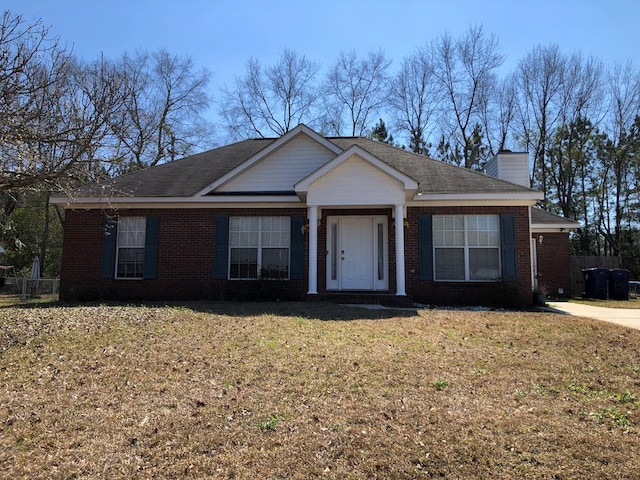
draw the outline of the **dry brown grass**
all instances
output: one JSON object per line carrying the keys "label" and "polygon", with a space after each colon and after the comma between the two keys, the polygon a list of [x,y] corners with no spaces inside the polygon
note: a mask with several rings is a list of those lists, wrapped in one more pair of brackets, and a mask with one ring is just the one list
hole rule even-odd
{"label": "dry brown grass", "polygon": [[315,303],[253,304],[210,303],[185,306],[105,306],[0,308],[0,478],[270,478],[637,478],[640,468],[640,332],[586,319],[542,313],[423,310],[416,314],[391,310],[373,311]]}

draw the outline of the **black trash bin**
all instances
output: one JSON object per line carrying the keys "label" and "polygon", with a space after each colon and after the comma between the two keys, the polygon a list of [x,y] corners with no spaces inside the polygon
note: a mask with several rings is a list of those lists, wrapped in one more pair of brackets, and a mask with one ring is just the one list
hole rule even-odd
{"label": "black trash bin", "polygon": [[604,268],[591,268],[583,270],[583,275],[585,286],[585,291],[584,296],[587,298],[608,300],[609,270]]}
{"label": "black trash bin", "polygon": [[630,274],[629,270],[623,269],[611,269],[609,273],[609,298],[615,300],[629,300],[629,278]]}

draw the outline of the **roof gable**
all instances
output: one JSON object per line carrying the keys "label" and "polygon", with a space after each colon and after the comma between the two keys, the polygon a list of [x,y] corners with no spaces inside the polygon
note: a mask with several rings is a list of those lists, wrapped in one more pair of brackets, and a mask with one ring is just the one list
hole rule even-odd
{"label": "roof gable", "polygon": [[[346,151],[343,160],[336,163],[332,162],[332,168],[322,168],[320,172],[316,172],[296,186],[298,195],[310,205],[335,206],[349,206],[401,204],[414,195],[415,187],[408,195],[401,176],[391,174],[375,165],[358,152],[357,147]],[[418,187],[414,181],[411,186]]]}
{"label": "roof gable", "polygon": [[[271,191],[288,190],[293,190],[293,184],[303,176],[343,150],[305,125],[301,124],[274,141],[266,147],[234,168],[200,191],[197,195],[206,195],[212,192],[236,191],[249,187],[249,191],[264,191],[264,187]],[[310,154],[306,162],[300,163],[292,167],[291,156],[304,151]],[[259,178],[266,175],[271,178],[271,183],[267,183]],[[258,185],[264,186],[261,190]]]}
{"label": "roof gable", "polygon": [[297,182],[335,157],[334,153],[315,140],[304,134],[299,134],[288,142],[215,189],[215,193],[232,192],[294,192],[294,186]]}
{"label": "roof gable", "polygon": [[[351,159],[355,156],[361,159],[360,165],[367,165],[374,168],[379,172],[383,173],[387,176],[396,180],[403,186],[405,190],[414,190],[418,188],[418,183],[412,178],[388,164],[382,161],[365,149],[358,145],[352,145],[330,161],[326,163],[318,169],[296,183],[295,189],[298,194],[303,193],[309,190],[311,186],[332,171]],[[349,178],[353,189],[353,180],[360,180],[351,176]]]}

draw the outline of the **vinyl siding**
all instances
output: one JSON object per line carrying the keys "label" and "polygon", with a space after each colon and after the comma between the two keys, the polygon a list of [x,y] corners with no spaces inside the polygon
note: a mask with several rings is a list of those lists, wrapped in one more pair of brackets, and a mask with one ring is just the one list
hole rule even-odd
{"label": "vinyl siding", "polygon": [[296,183],[327,162],[334,156],[330,151],[305,135],[299,135],[290,142],[218,189],[219,192],[266,191],[292,191]]}
{"label": "vinyl siding", "polygon": [[400,182],[356,155],[355,155],[345,161],[312,184],[309,189],[307,203],[311,205],[385,205],[405,202],[404,186]]}

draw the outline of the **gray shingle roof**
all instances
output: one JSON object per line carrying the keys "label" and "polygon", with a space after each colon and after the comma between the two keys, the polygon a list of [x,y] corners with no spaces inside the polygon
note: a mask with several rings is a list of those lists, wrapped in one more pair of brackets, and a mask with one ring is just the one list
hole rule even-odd
{"label": "gray shingle roof", "polygon": [[[190,197],[199,192],[231,170],[247,160],[278,139],[251,139],[190,156],[171,162],[113,179],[103,184],[82,188],[73,195],[79,197],[102,195],[149,197]],[[419,192],[424,194],[467,193],[496,194],[533,192],[531,189],[423,156],[366,138],[356,137],[338,137],[327,139],[344,150],[353,145],[359,146],[399,171],[419,182]]]}
{"label": "gray shingle roof", "polygon": [[97,195],[106,192],[117,195],[148,197],[187,197],[192,196],[206,187],[214,181],[246,160],[274,141],[273,139],[256,139],[243,141],[190,156],[112,179],[104,184],[91,186],[82,189],[77,192],[78,196]]}
{"label": "gray shingle roof", "polygon": [[358,145],[388,164],[419,182],[419,192],[424,194],[433,193],[439,194],[452,193],[505,193],[532,192],[532,190],[513,183],[491,177],[481,173],[436,160],[366,138],[337,138],[329,140],[344,149],[354,144]]}
{"label": "gray shingle roof", "polygon": [[576,229],[580,227],[579,222],[574,221],[561,216],[556,214],[554,214],[538,208],[531,208],[531,223],[540,225],[545,224],[550,226],[557,225],[574,225]]}

